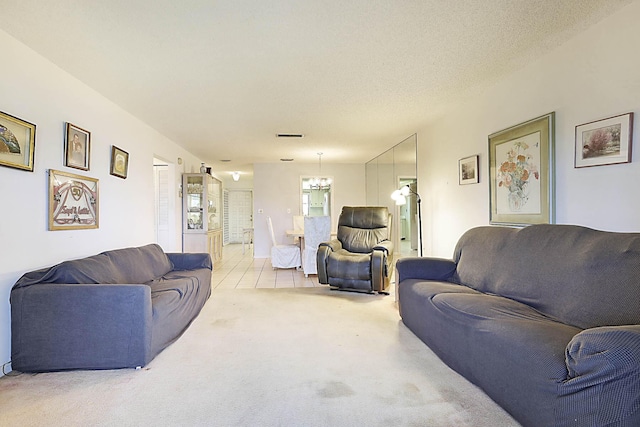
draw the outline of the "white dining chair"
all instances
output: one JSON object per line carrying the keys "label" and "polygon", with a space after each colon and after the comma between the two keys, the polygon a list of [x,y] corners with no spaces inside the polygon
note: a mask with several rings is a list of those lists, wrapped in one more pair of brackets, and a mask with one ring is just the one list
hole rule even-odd
{"label": "white dining chair", "polygon": [[267,217],[268,226],[272,241],[271,254],[271,262],[273,269],[280,268],[286,269],[291,268],[297,268],[301,266],[301,254],[300,249],[297,245],[289,244],[279,244],[276,240],[271,217]]}
{"label": "white dining chair", "polygon": [[304,217],[304,237],[302,253],[302,264],[304,273],[306,278],[310,274],[317,274],[316,256],[318,247],[320,243],[329,241],[331,237],[331,218],[328,216],[319,216],[315,217]]}

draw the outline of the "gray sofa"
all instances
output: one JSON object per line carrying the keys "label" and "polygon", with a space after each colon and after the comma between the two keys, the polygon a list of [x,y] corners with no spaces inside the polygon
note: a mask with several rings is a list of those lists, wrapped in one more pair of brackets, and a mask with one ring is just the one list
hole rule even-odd
{"label": "gray sofa", "polygon": [[407,258],[397,261],[398,299],[402,321],[447,364],[483,390],[524,426],[640,426],[640,233],[614,233],[567,225],[535,225],[520,229],[503,227],[482,227],[471,229],[459,239],[452,260],[431,258]]}
{"label": "gray sofa", "polygon": [[142,367],[149,363],[156,355],[179,337],[199,313],[210,295],[212,263],[209,254],[164,253],[160,246],[152,244],[146,246],[108,251],[91,257],[63,262],[52,267],[26,273],[16,282],[11,292],[12,368],[17,371],[34,372],[79,369],[105,369]]}

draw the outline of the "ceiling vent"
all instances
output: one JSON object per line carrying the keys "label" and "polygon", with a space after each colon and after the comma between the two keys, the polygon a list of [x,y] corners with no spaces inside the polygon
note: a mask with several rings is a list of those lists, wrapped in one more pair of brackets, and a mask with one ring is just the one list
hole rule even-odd
{"label": "ceiling vent", "polygon": [[276,134],[277,139],[278,138],[303,138],[304,136],[304,134],[285,133],[280,133]]}

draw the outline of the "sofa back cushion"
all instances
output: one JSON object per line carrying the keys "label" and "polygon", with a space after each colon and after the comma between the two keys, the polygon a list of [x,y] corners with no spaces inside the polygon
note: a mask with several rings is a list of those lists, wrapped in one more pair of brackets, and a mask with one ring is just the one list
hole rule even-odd
{"label": "sofa back cushion", "polygon": [[453,280],[483,292],[501,295],[524,303],[564,323],[585,329],[596,326],[634,324],[640,324],[640,233],[619,233],[599,231],[579,226],[565,225],[533,225],[521,229],[504,227],[480,227],[470,230],[461,237],[455,249],[454,257],[457,267]]}
{"label": "sofa back cushion", "polygon": [[142,247],[128,248],[107,251],[100,254],[80,259],[66,261],[52,267],[26,273],[18,281],[14,287],[22,287],[40,283],[104,284],[142,284],[164,275],[172,270],[173,266],[168,257],[159,245],[151,244]]}

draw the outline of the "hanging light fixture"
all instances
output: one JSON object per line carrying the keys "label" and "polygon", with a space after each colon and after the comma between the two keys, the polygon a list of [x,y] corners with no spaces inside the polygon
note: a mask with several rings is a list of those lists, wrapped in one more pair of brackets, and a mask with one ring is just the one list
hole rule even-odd
{"label": "hanging light fixture", "polygon": [[310,180],[310,185],[312,189],[330,189],[332,180],[329,178],[322,177],[321,164],[321,160],[323,153],[319,151],[317,154],[319,158],[319,171],[318,176]]}
{"label": "hanging light fixture", "polygon": [[231,173],[233,181],[239,181],[240,177],[240,173],[237,171]]}

